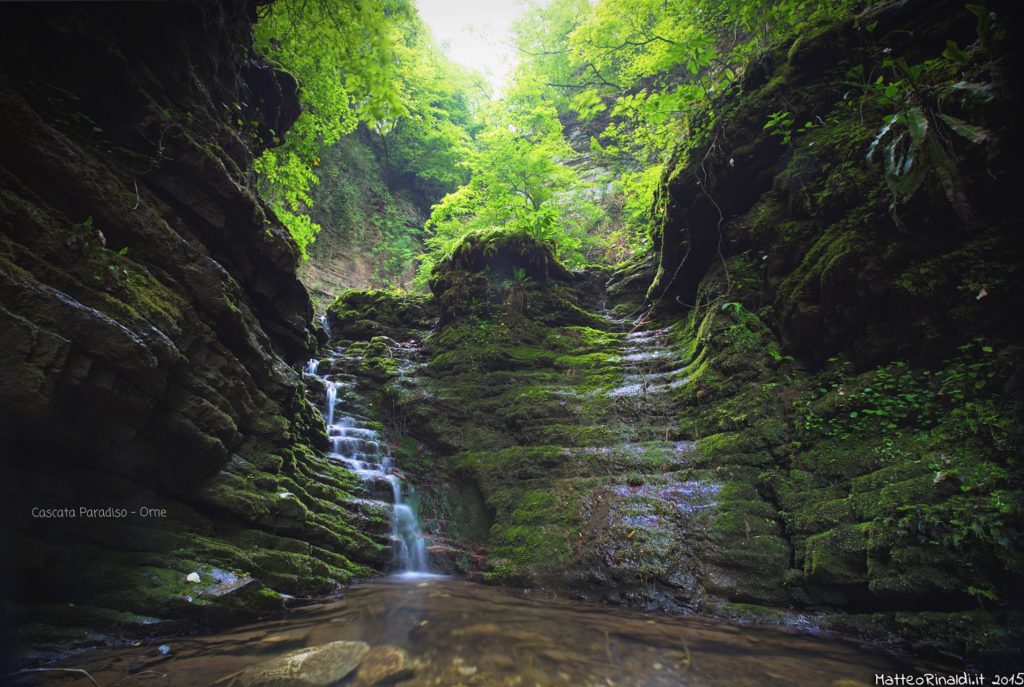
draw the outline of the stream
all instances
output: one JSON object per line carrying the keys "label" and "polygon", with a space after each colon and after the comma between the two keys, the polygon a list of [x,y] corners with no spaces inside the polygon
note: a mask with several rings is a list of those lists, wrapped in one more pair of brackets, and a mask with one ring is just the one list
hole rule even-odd
{"label": "stream", "polygon": [[[748,627],[704,619],[629,611],[613,607],[553,599],[541,593],[527,593],[439,576],[407,573],[354,585],[337,599],[292,611],[284,618],[246,626],[220,634],[172,639],[80,657],[73,665],[84,668],[104,687],[116,684],[166,686],[227,684],[247,687],[318,684],[311,682],[252,682],[235,676],[239,671],[305,647],[315,647],[342,640],[363,642],[401,657],[405,678],[396,682],[403,687],[475,685],[491,687],[650,687],[727,685],[733,687],[764,685],[823,687],[852,687],[875,684],[875,673],[911,673],[911,665],[872,646],[834,637],[814,636],[780,628]],[[17,684],[90,685],[84,675],[36,675]],[[366,685],[353,674],[337,685]]]}
{"label": "stream", "polygon": [[[387,453],[377,432],[352,416],[338,415],[339,391],[355,385],[349,374],[318,374],[320,362],[314,359],[307,363],[305,374],[319,379],[325,387],[325,402],[323,413],[331,448],[327,458],[343,465],[359,477],[370,496],[367,500],[377,505],[388,508],[391,514],[391,540],[395,570],[406,572],[424,572],[428,571],[426,547],[418,516],[413,506],[407,502],[406,493],[412,494],[413,486],[404,484],[391,456]],[[340,348],[329,359],[332,370],[353,363]]]}
{"label": "stream", "polygon": [[[793,614],[787,627],[752,627],[693,617],[642,612],[560,599],[544,593],[489,586],[431,573],[411,487],[406,483],[377,432],[348,411],[342,400],[355,382],[344,370],[356,362],[339,349],[321,364],[311,360],[304,373],[325,386],[323,414],[332,448],[328,457],[352,470],[363,481],[366,502],[391,511],[392,576],[354,584],[340,596],[291,610],[286,616],[204,636],[146,640],[127,646],[81,654],[63,664],[68,669],[89,672],[42,672],[19,675],[15,684],[171,686],[306,687],[394,685],[456,687],[673,687],[681,685],[859,687],[875,684],[875,674],[911,673],[921,669],[876,647],[843,638],[808,634],[809,622]],[[646,393],[674,383],[684,371],[662,370],[661,360],[653,360],[650,332],[629,336],[626,361],[634,372],[618,395]],[[297,654],[305,656],[341,646],[337,657],[328,650],[315,668],[292,668],[285,678],[275,671]]]}

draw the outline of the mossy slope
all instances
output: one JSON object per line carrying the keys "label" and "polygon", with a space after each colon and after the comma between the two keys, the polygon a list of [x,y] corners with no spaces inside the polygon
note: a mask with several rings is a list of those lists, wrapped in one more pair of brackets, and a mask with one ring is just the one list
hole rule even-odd
{"label": "mossy slope", "polygon": [[[922,650],[950,652],[989,665],[1012,664],[1020,652],[1021,488],[1020,322],[1005,315],[1020,308],[1021,227],[1007,180],[1019,139],[1006,125],[1019,104],[1002,82],[988,106],[971,105],[959,114],[985,125],[1006,147],[982,149],[956,143],[963,191],[975,212],[968,227],[947,203],[939,174],[896,206],[881,169],[865,157],[892,104],[870,95],[861,101],[844,99],[841,84],[854,59],[878,66],[887,54],[918,62],[940,54],[948,39],[968,42],[959,8],[945,3],[922,22],[919,3],[895,3],[858,22],[823,27],[775,51],[768,76],[723,99],[718,119],[706,130],[707,144],[681,149],[665,185],[666,222],[656,236],[657,270],[645,304],[654,307],[636,333],[611,312],[642,312],[637,282],[653,270],[642,259],[615,274],[608,311],[598,313],[590,277],[550,269],[542,244],[501,233],[471,237],[434,276],[441,327],[393,334],[394,339],[418,338],[420,366],[410,378],[365,382],[367,397],[389,416],[396,440],[409,447],[418,478],[472,483],[487,501],[484,575],[492,580],[551,586],[585,596],[651,606],[701,609],[736,617],[824,625],[879,637],[900,636]],[[786,141],[763,126],[774,112],[817,123]]]}

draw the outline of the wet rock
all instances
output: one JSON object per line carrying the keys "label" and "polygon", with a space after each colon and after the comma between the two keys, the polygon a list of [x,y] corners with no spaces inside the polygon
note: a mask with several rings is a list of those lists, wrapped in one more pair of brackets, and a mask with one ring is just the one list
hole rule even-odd
{"label": "wet rock", "polygon": [[[302,377],[294,367],[313,353],[309,296],[295,275],[295,244],[249,182],[253,157],[261,151],[234,123],[270,116],[279,132],[298,111],[293,79],[249,62],[252,3],[232,0],[210,6],[170,5],[22,7],[7,13],[0,29],[1,93],[7,124],[0,133],[0,368],[0,443],[12,457],[5,478],[18,519],[6,598],[19,588],[99,609],[206,625],[250,620],[281,605],[277,592],[295,595],[327,593],[354,574],[369,575],[384,546],[351,526],[346,473],[311,450],[326,445],[320,414],[304,398]],[[129,516],[112,520],[84,519],[45,528],[27,515],[36,504],[52,503],[124,508]],[[64,627],[102,629],[96,613],[77,612],[58,619]],[[206,560],[238,572],[213,579],[195,563]],[[18,614],[27,624],[42,620],[40,611]],[[40,82],[62,96],[52,98],[37,87]]]}
{"label": "wet rock", "polygon": [[337,641],[314,647],[309,647],[293,651],[271,660],[248,668],[235,675],[228,683],[231,687],[327,687],[336,683],[355,671],[369,651],[369,647],[365,642],[351,641]]}
{"label": "wet rock", "polygon": [[406,652],[400,648],[389,645],[374,646],[366,655],[359,667],[356,678],[356,683],[362,687],[371,687],[387,685],[412,677],[415,671]]}

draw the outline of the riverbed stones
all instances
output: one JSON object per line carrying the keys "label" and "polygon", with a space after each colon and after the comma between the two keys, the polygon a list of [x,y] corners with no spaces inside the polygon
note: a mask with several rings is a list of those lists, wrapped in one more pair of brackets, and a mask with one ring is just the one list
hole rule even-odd
{"label": "riverbed stones", "polygon": [[323,645],[299,649],[240,671],[228,684],[232,687],[330,687],[354,672],[371,649],[366,643],[358,641],[336,641]]}
{"label": "riverbed stones", "polygon": [[403,649],[390,645],[379,645],[369,650],[359,667],[356,677],[356,683],[361,687],[379,687],[412,677],[415,671],[410,662],[408,655]]}

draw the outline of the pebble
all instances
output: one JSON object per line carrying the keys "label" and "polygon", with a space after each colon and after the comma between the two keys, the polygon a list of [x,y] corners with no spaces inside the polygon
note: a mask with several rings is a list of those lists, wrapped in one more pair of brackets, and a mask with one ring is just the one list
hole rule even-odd
{"label": "pebble", "polygon": [[196,572],[191,572],[186,576],[186,581],[190,583],[200,583],[200,575]]}

